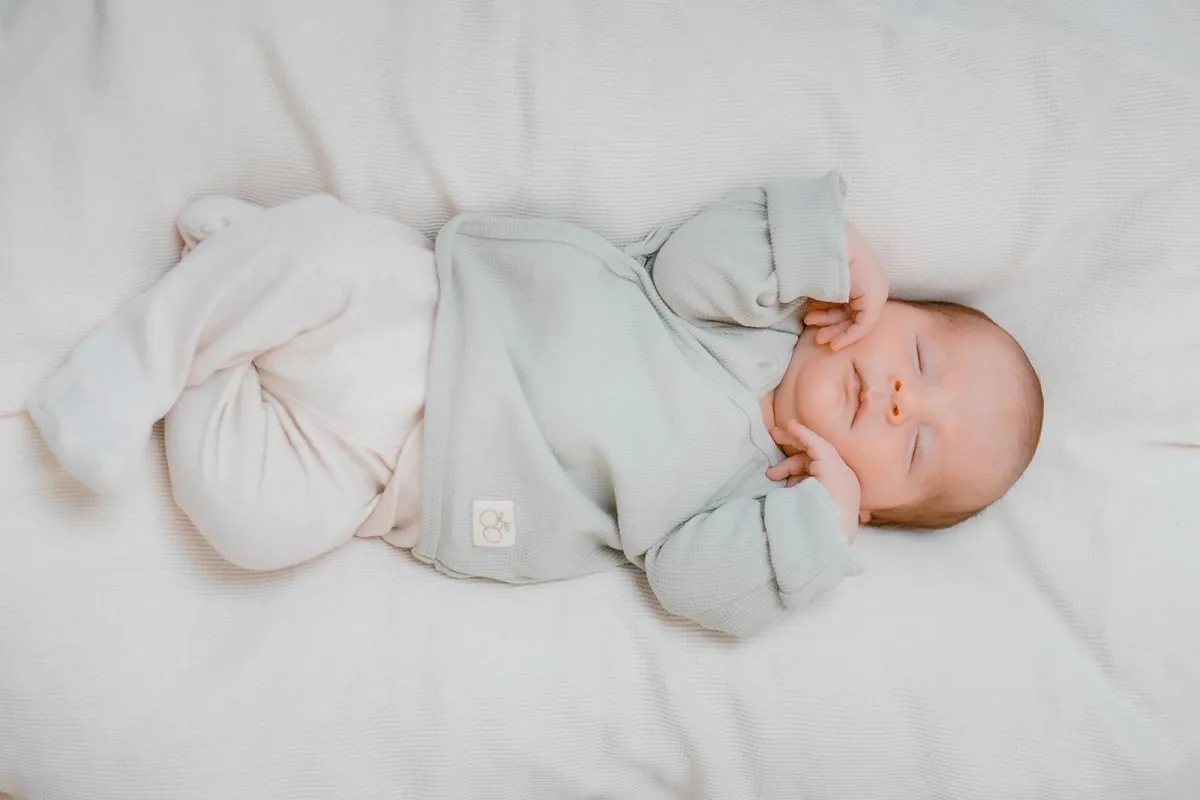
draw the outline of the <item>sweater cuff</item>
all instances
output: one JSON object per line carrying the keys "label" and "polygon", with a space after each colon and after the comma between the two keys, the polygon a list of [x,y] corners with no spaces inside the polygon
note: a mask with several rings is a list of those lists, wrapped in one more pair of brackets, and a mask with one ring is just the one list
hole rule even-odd
{"label": "sweater cuff", "polygon": [[793,609],[803,605],[834,587],[844,578],[861,572],[861,566],[839,523],[839,510],[825,488],[815,479],[807,479],[793,487],[774,491],[768,494],[764,512],[764,523],[769,544],[770,556],[781,599],[786,608]]}
{"label": "sweater cuff", "polygon": [[767,214],[772,251],[781,302],[789,303],[803,297],[826,302],[840,303],[849,300],[849,279],[843,206],[846,187],[840,172],[832,171],[820,178],[778,182],[766,186]]}

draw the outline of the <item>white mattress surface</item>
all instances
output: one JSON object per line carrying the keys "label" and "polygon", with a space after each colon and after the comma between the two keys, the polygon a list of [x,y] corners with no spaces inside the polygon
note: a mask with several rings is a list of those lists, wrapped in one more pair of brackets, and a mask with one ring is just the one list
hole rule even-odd
{"label": "white mattress surface", "polygon": [[897,295],[962,300],[982,307],[1021,338],[1044,378],[1047,433],[1033,468],[1004,502],[959,530],[931,537],[865,532],[859,542],[867,572],[763,638],[737,645],[660,614],[634,569],[534,588],[452,581],[379,542],[358,542],[291,572],[253,576],[222,564],[171,503],[160,449],[127,497],[100,502],[58,470],[25,418],[0,416],[0,789],[22,799],[436,797],[1181,799],[1200,796],[1200,198],[1200,12],[1173,0],[972,0],[701,0],[378,2],[0,0],[0,411],[12,411],[88,331],[170,266],[179,254],[171,220],[189,197],[218,192],[270,204],[318,190],[433,232],[455,211],[481,209],[560,216],[624,243],[691,213],[726,190],[781,176],[845,170],[849,212],[888,263]]}

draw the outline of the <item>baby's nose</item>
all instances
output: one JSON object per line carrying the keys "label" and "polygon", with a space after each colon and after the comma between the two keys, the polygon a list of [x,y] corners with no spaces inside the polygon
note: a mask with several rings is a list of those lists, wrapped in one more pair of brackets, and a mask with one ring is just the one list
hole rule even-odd
{"label": "baby's nose", "polygon": [[884,388],[884,395],[881,399],[884,405],[885,416],[892,424],[901,424],[906,420],[912,400],[911,393],[905,387],[904,382],[900,379],[893,378]]}

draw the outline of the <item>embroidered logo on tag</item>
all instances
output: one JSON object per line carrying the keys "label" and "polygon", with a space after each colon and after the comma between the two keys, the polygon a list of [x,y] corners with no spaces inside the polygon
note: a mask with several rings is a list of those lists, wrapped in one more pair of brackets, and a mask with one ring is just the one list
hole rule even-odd
{"label": "embroidered logo on tag", "polygon": [[482,501],[476,500],[473,504],[473,542],[475,546],[497,548],[510,547],[515,544],[516,533],[513,501]]}

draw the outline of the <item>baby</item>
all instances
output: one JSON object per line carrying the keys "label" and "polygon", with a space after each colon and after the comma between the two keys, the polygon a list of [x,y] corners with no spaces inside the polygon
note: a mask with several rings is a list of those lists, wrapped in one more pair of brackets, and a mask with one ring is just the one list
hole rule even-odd
{"label": "baby", "polygon": [[249,570],[282,569],[328,552],[354,537],[380,537],[451,575],[523,583],[567,578],[630,562],[643,569],[661,606],[713,630],[752,635],[858,570],[851,546],[859,523],[938,529],[965,519],[1003,495],[1030,462],[1042,427],[1040,382],[1019,345],[985,315],[957,305],[889,302],[885,272],[858,231],[843,219],[844,183],[832,173],[731,194],[678,227],[623,251],[583,228],[549,220],[466,213],[444,226],[434,248],[412,228],[317,194],[268,210],[225,197],[194,200],[179,216],[186,257],[160,281],[89,337],[31,400],[28,410],[57,458],[73,475],[102,493],[121,489],[140,467],[154,423],[165,416],[166,451],[175,500],[221,556]]}

